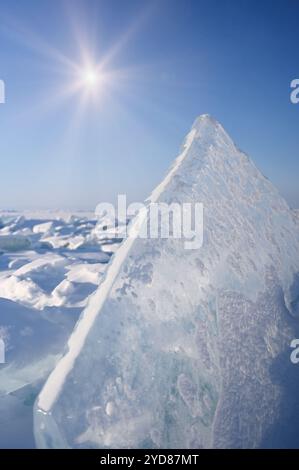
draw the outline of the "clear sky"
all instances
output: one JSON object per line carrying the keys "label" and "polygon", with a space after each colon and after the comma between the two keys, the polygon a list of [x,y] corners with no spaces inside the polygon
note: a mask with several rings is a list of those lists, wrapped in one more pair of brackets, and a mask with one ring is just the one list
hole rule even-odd
{"label": "clear sky", "polygon": [[[240,148],[250,155],[264,174],[270,178],[292,206],[299,207],[299,106],[290,103],[290,81],[299,77],[299,0],[104,0],[1,0],[0,21],[0,77],[6,84],[6,105],[0,105],[0,208],[46,207],[69,208],[94,208],[100,201],[113,201],[118,193],[126,193],[131,201],[142,201],[159,182],[178,153],[180,144],[198,114],[210,113],[222,123]],[[96,89],[92,89],[82,76],[96,67],[97,75]]]}

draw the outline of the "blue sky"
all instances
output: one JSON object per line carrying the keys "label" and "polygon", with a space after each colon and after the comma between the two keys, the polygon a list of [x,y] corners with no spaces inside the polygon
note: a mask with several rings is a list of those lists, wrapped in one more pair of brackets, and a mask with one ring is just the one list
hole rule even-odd
{"label": "blue sky", "polygon": [[[299,106],[290,103],[290,81],[299,77],[299,2],[295,0],[147,0],[1,0],[0,33],[0,77],[6,84],[6,104],[0,106],[0,147],[1,163],[0,208],[46,207],[69,208],[94,208],[100,201],[113,201],[118,193],[126,193],[129,200],[142,201],[159,182],[177,154],[181,143],[197,114],[210,113],[222,123],[240,148],[250,155],[264,174],[270,178],[292,206],[299,207],[299,131]],[[65,94],[78,78],[69,64],[74,63],[80,71],[86,55],[94,64],[102,64],[103,81],[99,85],[99,98],[90,97],[82,108],[82,96],[88,91],[81,89],[71,95]]]}

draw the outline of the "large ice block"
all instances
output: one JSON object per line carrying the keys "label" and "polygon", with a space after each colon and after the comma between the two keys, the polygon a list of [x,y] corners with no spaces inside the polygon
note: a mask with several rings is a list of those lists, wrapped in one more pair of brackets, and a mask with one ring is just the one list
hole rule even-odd
{"label": "large ice block", "polygon": [[147,201],[148,208],[153,202],[204,203],[204,240],[201,249],[186,249],[184,239],[153,239],[129,238],[124,241],[112,261],[104,280],[84,311],[68,343],[66,353],[50,376],[35,404],[35,439],[38,447],[115,448],[180,448],[296,446],[299,377],[289,359],[291,339],[298,337],[298,310],[299,234],[294,215],[278,192],[245,154],[238,149],[220,124],[205,114],[196,120],[184,143],[181,153],[166,177]]}

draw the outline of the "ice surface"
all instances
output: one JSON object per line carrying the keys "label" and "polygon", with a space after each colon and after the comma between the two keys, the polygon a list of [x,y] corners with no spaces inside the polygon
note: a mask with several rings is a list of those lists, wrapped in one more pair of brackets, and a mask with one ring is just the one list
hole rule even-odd
{"label": "ice surface", "polygon": [[[82,310],[86,306],[88,298],[95,290],[103,279],[103,275],[111,256],[103,251],[101,247],[102,242],[94,232],[96,225],[102,223],[92,214],[64,214],[60,212],[18,213],[1,211],[0,240],[0,340],[5,342],[5,363],[0,365],[0,447],[34,447],[33,428],[33,403],[48,375],[62,355],[68,338]],[[44,242],[51,238],[52,243]]]}
{"label": "ice surface", "polygon": [[298,373],[289,360],[289,343],[299,334],[297,321],[299,257],[299,234],[295,215],[274,187],[256,168],[248,156],[239,150],[218,122],[205,114],[196,120],[172,169],[147,201],[190,203],[200,202],[204,204],[204,244],[200,250],[186,250],[182,239],[126,239],[116,253],[100,286],[89,302],[68,342],[67,351],[50,376],[35,404],[35,436],[38,447],[129,448],[287,447],[298,446]]}

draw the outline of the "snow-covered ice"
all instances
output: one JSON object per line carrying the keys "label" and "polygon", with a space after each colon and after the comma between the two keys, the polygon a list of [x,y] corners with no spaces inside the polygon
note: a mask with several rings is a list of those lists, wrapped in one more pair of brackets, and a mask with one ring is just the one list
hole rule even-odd
{"label": "snow-covered ice", "polygon": [[[0,447],[34,447],[33,428],[33,403],[44,381],[63,353],[67,340],[90,296],[101,282],[111,255],[102,249],[103,240],[96,236],[95,228],[102,223],[92,213],[34,212],[26,212],[19,214],[13,211],[0,211],[0,337],[5,343],[5,364],[0,364]],[[120,238],[113,239],[112,234],[110,240],[114,246],[119,246]]]}
{"label": "snow-covered ice", "polygon": [[[36,442],[39,447],[152,448],[298,447],[299,376],[289,359],[289,341],[298,336],[299,298],[299,237],[297,217],[270,182],[259,172],[249,157],[238,149],[219,123],[205,114],[196,120],[172,169],[147,201],[148,206],[153,202],[204,203],[204,244],[200,250],[184,250],[184,240],[127,238],[117,250],[97,290],[89,299],[88,304],[68,342],[66,350],[37,398],[34,417]],[[132,231],[139,224],[138,220],[133,222]]]}

